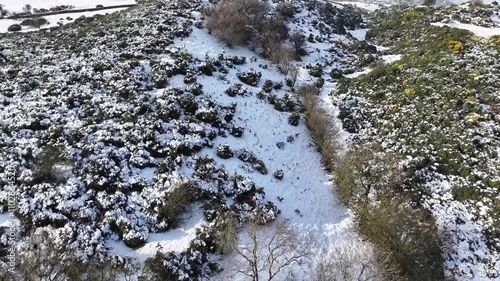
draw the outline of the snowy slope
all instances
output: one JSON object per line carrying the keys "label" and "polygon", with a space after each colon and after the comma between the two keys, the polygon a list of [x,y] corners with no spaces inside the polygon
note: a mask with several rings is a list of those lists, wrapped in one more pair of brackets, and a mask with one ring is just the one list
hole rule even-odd
{"label": "snowy slope", "polygon": [[[270,104],[255,97],[258,89],[251,89],[255,93],[245,98],[230,98],[218,89],[225,86],[214,78],[200,80],[200,82],[212,98],[224,104],[238,103],[236,117],[248,132],[241,138],[230,137],[216,140],[215,146],[228,143],[235,150],[249,148],[264,162],[271,173],[281,168],[286,174],[281,182],[270,175],[264,176],[243,166],[238,159],[218,160],[228,171],[248,176],[259,186],[264,187],[267,197],[275,203],[282,212],[281,218],[290,222],[300,236],[309,237],[317,243],[310,248],[316,254],[310,259],[319,261],[325,253],[321,252],[322,248],[329,249],[328,254],[334,254],[336,249],[348,248],[353,251],[362,253],[362,256],[370,256],[370,247],[359,238],[354,228],[352,215],[335,197],[329,176],[321,165],[320,157],[311,141],[304,123],[297,128],[287,124],[289,114],[277,112]],[[245,48],[230,49],[219,43],[204,30],[195,30],[189,38],[178,41],[176,45],[183,46],[188,52],[201,59],[207,55],[214,56],[223,48],[226,54],[251,57],[256,55]],[[239,69],[243,71],[253,68],[262,72],[263,78],[275,81],[283,81],[283,77],[275,69],[261,58]],[[300,267],[296,269],[296,274],[302,273],[298,280],[309,280],[312,274]],[[247,280],[245,279],[234,279],[234,272],[227,270],[217,280]],[[217,159],[214,150],[207,150],[206,153]],[[277,146],[278,142],[286,143],[285,148],[280,150]],[[295,136],[294,143],[287,143],[288,136]],[[268,70],[261,69],[258,65],[268,65]],[[308,243],[308,239],[301,240]],[[282,201],[276,199],[282,197]]]}

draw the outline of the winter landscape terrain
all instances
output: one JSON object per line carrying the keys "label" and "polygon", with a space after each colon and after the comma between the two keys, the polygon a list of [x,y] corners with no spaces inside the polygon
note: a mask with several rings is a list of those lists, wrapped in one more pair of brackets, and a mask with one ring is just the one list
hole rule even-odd
{"label": "winter landscape terrain", "polygon": [[[0,15],[0,280],[456,280],[500,280],[500,6],[494,1],[397,1],[205,0],[91,1],[58,0],[22,2],[3,0]],[[100,6],[126,5],[132,7],[85,11]]]}

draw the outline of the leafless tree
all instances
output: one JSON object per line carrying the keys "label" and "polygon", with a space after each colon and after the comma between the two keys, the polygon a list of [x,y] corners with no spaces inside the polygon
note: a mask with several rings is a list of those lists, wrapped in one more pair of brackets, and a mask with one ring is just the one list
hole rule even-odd
{"label": "leafless tree", "polygon": [[243,260],[243,264],[236,271],[248,277],[253,281],[265,280],[268,281],[274,280],[281,273],[286,274],[287,269],[294,264],[301,263],[301,260],[308,255],[306,251],[300,248],[295,233],[286,222],[275,222],[272,226],[266,227],[251,223],[245,229],[245,236],[249,239],[249,243],[245,245],[237,244],[234,245],[234,250],[238,257]]}
{"label": "leafless tree", "polygon": [[22,9],[24,13],[31,13],[32,9],[32,6],[30,4],[26,4]]}
{"label": "leafless tree", "polygon": [[361,255],[360,253],[347,248],[336,248],[333,253],[329,254],[326,253],[321,256],[325,257],[320,261],[316,267],[314,281],[371,281],[384,280],[384,274],[376,267],[377,263],[370,255]]}
{"label": "leafless tree", "polygon": [[204,9],[204,12],[207,17],[207,28],[217,37],[226,43],[230,46],[239,45],[244,45],[257,35],[257,32],[264,21],[266,13],[269,11],[269,7],[265,2],[257,0],[222,0],[212,7]]}

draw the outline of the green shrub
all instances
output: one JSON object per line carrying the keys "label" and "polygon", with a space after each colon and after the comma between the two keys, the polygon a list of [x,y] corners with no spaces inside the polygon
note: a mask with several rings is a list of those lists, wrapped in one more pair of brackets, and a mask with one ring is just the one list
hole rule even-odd
{"label": "green shrub", "polygon": [[459,201],[463,201],[472,199],[475,200],[479,199],[481,197],[480,194],[474,187],[470,186],[458,186],[460,187],[455,187],[452,189],[452,193],[454,198]]}
{"label": "green shrub", "polygon": [[368,203],[371,194],[377,197],[381,196],[383,198],[389,195],[393,191],[399,188],[402,180],[401,175],[401,171],[396,160],[396,156],[383,152],[382,148],[378,145],[366,145],[364,146],[352,148],[342,159],[340,163],[334,169],[334,178],[338,194],[342,201],[349,204]]}
{"label": "green shrub", "polygon": [[8,28],[8,31],[11,32],[16,32],[21,30],[22,28],[22,26],[18,24],[12,24],[14,25],[10,25]]}
{"label": "green shrub", "polygon": [[375,253],[380,262],[388,259],[389,263],[385,263],[391,280],[404,280],[408,281],[419,280],[446,280],[444,273],[444,255],[443,250],[444,244],[447,239],[445,235],[439,232],[432,216],[429,212],[422,209],[416,209],[409,207],[408,202],[399,196],[391,198],[386,198],[380,202],[378,206],[370,208],[365,205],[357,209],[356,216],[361,233],[367,237],[374,245],[376,249]]}
{"label": "green shrub", "polygon": [[165,195],[162,205],[158,211],[158,217],[163,221],[167,222],[170,228],[177,226],[181,222],[181,218],[182,214],[186,211],[192,202],[197,199],[197,188],[193,183],[189,182],[185,182],[176,188]]}

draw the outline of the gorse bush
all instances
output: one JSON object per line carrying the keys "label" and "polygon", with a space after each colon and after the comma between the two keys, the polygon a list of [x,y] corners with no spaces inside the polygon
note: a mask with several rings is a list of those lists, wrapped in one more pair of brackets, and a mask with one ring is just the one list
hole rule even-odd
{"label": "gorse bush", "polygon": [[64,180],[64,176],[62,167],[68,165],[69,163],[64,157],[62,148],[57,146],[51,145],[47,145],[41,149],[43,150],[35,157],[34,163],[33,176],[33,183],[46,182],[60,182]]}
{"label": "gorse bush", "polygon": [[158,213],[159,218],[167,223],[169,228],[177,226],[181,221],[181,217],[188,208],[192,202],[196,199],[197,193],[197,189],[195,185],[191,182],[187,182],[178,186],[178,187],[166,194],[163,201],[163,205],[159,208]]}
{"label": "gorse bush", "polygon": [[359,203],[369,202],[369,195],[384,197],[389,196],[389,193],[400,187],[402,179],[402,173],[394,155],[383,152],[382,148],[377,145],[368,145],[351,149],[343,158],[341,162],[334,167],[335,179],[338,193],[341,199],[348,204],[355,205]]}
{"label": "gorse bush", "polygon": [[[391,280],[445,280],[443,251],[446,237],[438,230],[431,214],[414,203],[403,188],[403,174],[397,161],[398,157],[385,151],[378,145],[369,144],[351,149],[334,168],[336,190],[342,200],[348,204],[354,209],[360,232],[374,244],[376,257],[385,269],[385,275]],[[411,176],[404,174],[406,178]]]}

